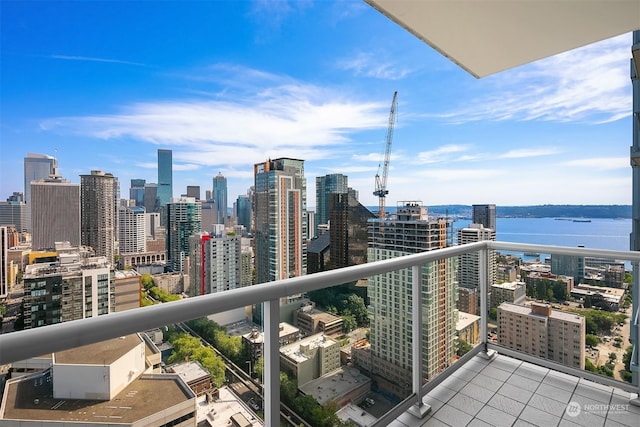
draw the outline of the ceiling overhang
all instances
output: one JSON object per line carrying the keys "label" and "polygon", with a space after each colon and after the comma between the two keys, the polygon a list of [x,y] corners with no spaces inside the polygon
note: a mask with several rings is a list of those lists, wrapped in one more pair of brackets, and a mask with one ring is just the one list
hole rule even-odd
{"label": "ceiling overhang", "polygon": [[403,0],[364,0],[370,5],[473,75],[479,78],[625,33],[640,29],[640,0]]}

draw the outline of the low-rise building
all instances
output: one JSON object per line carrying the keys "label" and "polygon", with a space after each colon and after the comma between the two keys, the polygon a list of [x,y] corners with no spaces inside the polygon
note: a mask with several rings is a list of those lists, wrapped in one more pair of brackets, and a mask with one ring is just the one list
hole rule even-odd
{"label": "low-rise building", "polygon": [[201,396],[212,389],[211,374],[197,361],[189,361],[173,365],[167,367],[167,372],[178,374],[187,384],[197,396]]}
{"label": "low-rise building", "polygon": [[175,425],[196,426],[196,396],[179,375],[146,373],[153,369],[146,361],[146,344],[141,336],[136,334],[75,348],[53,354],[50,367],[38,372],[8,380],[5,386],[0,406],[0,425],[41,426],[67,426],[71,424],[81,424],[85,426],[103,426],[108,423],[134,427]]}
{"label": "low-rise building", "polygon": [[517,304],[524,304],[526,297],[526,287],[524,282],[509,282],[511,283],[493,284],[491,287],[491,294],[490,299],[491,301],[490,308],[495,308],[504,302],[507,302]]}
{"label": "low-rise building", "polygon": [[281,369],[286,372],[297,378],[299,387],[314,379],[334,371],[340,367],[340,350],[338,342],[322,334],[315,334],[289,345],[280,348],[280,355]]}
{"label": "low-rise building", "polygon": [[303,334],[307,336],[318,333],[322,333],[328,336],[336,336],[342,334],[343,326],[343,320],[342,318],[315,308],[316,307],[312,304],[306,304],[295,311],[294,320],[294,325],[298,327]]}
{"label": "low-rise building", "polygon": [[473,314],[462,312],[458,312],[458,320],[456,325],[456,329],[458,337],[458,339],[461,339],[472,345],[478,344],[480,336],[479,338],[480,323],[481,317]]}

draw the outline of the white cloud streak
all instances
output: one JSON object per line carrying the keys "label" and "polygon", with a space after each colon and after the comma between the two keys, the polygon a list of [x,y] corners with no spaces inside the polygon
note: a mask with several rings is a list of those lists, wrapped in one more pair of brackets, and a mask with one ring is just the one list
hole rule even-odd
{"label": "white cloud streak", "polygon": [[118,114],[55,118],[40,122],[41,129],[92,137],[103,140],[120,140],[133,139],[153,144],[174,147],[174,159],[185,163],[184,170],[192,169],[199,165],[241,165],[283,155],[309,160],[317,160],[342,155],[341,149],[350,149],[351,133],[385,127],[387,106],[381,103],[358,102],[316,87],[288,81],[282,85],[268,86],[251,95],[227,97],[223,100],[197,99],[182,101],[167,100],[126,105]]}
{"label": "white cloud streak", "polygon": [[490,89],[491,95],[478,97],[458,110],[442,114],[437,116],[458,124],[472,121],[537,120],[563,122],[576,122],[601,123],[615,121],[630,115],[631,109],[631,87],[629,83],[629,35],[624,35],[564,53],[487,78],[483,89]]}
{"label": "white cloud streak", "polygon": [[93,62],[110,63],[148,67],[144,64],[130,61],[114,59],[81,56],[63,55],[54,54],[47,57],[54,59],[66,60],[79,61]]}

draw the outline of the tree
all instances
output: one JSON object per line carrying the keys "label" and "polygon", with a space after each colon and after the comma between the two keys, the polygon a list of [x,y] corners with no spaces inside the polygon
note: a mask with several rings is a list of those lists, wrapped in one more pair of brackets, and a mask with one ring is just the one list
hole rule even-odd
{"label": "tree", "polygon": [[592,334],[586,334],[585,337],[585,344],[588,346],[593,347],[597,347],[600,341],[599,340],[597,336]]}
{"label": "tree", "polygon": [[489,318],[494,321],[497,320],[497,309],[498,308],[494,307],[490,309],[489,314]]}
{"label": "tree", "polygon": [[457,353],[456,351],[457,356],[461,357],[463,356],[473,348],[473,346],[464,340],[460,338],[457,343]]}
{"label": "tree", "polygon": [[344,302],[345,309],[344,307],[343,313],[348,310],[354,317],[358,325],[363,326],[367,325],[369,320],[369,312],[366,306],[363,298],[355,294],[350,294]]}
{"label": "tree", "polygon": [[253,373],[254,373],[256,377],[260,379],[260,381],[262,381],[264,370],[264,360],[263,356],[260,356],[255,362],[252,366]]}
{"label": "tree", "polygon": [[155,283],[152,276],[150,274],[146,273],[142,275],[141,280],[142,285],[144,289],[148,290],[152,287],[155,286]]}
{"label": "tree", "polygon": [[343,332],[346,333],[350,332],[355,329],[356,329],[357,325],[357,323],[356,319],[353,315],[349,314],[343,314],[342,318],[343,320]]}

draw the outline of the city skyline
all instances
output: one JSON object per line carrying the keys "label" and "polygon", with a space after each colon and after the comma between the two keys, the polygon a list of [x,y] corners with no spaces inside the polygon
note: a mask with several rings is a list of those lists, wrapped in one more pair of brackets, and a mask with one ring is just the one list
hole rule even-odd
{"label": "city skyline", "polygon": [[[128,3],[127,17],[112,3],[55,3],[3,2],[1,19],[2,123],[0,130],[0,201],[23,189],[23,158],[30,152],[56,156],[61,176],[75,183],[92,170],[108,170],[120,180],[123,195],[131,178],[156,182],[156,149],[170,149],[173,153],[173,197],[177,197],[193,184],[207,191],[219,171],[228,179],[229,204],[252,185],[252,165],[267,158],[289,157],[305,160],[308,194],[315,194],[315,177],[333,173],[345,173],[364,205],[375,206],[374,179],[384,152],[384,140],[393,91],[398,90],[398,109],[389,174],[387,206],[394,206],[398,200],[422,200],[425,205],[492,203],[503,205],[568,204],[631,204],[629,153],[631,131],[630,34],[624,35],[477,81],[410,34],[362,2],[344,1],[314,3],[246,2]],[[175,31],[165,31],[169,21]]]}

